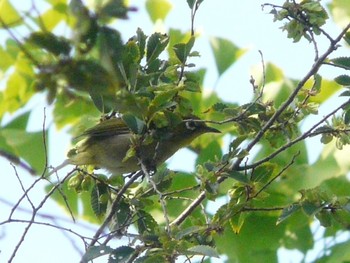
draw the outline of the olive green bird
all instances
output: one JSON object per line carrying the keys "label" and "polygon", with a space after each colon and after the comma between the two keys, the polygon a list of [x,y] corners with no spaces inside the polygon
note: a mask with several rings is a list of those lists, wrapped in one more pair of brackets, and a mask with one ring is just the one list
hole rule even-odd
{"label": "olive green bird", "polygon": [[207,126],[204,122],[200,122],[198,118],[194,116],[186,118],[166,134],[158,138],[154,138],[150,144],[145,145],[141,145],[137,149],[137,155],[129,158],[125,158],[126,154],[132,145],[131,139],[133,135],[124,121],[120,118],[112,118],[101,122],[91,128],[87,129],[79,138],[83,138],[74,148],[69,151],[67,155],[68,159],[48,174],[50,175],[62,168],[68,164],[77,165],[92,165],[96,167],[105,169],[114,174],[124,174],[134,172],[140,170],[140,159],[146,166],[155,167],[164,162],[181,148],[189,145],[194,139],[203,134],[208,133],[221,133],[217,129]]}

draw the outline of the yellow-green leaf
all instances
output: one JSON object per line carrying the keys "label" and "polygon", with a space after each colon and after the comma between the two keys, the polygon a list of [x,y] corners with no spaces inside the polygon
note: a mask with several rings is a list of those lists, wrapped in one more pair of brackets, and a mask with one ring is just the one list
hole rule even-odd
{"label": "yellow-green leaf", "polygon": [[160,20],[164,20],[171,9],[172,8],[172,4],[167,0],[147,0],[146,3],[146,8],[153,23],[157,21],[158,19]]}
{"label": "yellow-green leaf", "polygon": [[215,60],[219,75],[220,76],[237,60],[247,51],[245,49],[241,49],[229,40],[227,39],[216,37],[214,37],[210,39],[210,41],[211,47],[214,54]]}
{"label": "yellow-green leaf", "polygon": [[21,17],[12,5],[9,0],[0,0],[0,21],[1,27],[7,26],[5,27],[11,27],[19,25],[21,21]]}

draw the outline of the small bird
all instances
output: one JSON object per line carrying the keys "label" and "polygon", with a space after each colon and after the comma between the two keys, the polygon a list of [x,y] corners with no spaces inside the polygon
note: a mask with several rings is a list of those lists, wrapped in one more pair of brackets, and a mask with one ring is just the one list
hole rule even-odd
{"label": "small bird", "polygon": [[140,170],[140,160],[148,167],[155,167],[165,161],[181,148],[189,145],[197,137],[205,133],[221,133],[216,129],[208,126],[203,122],[199,121],[199,117],[191,116],[186,118],[172,129],[161,136],[153,138],[152,142],[148,144],[142,144],[136,148],[136,155],[129,158],[125,158],[126,154],[132,145],[131,139],[133,135],[132,133],[122,118],[111,118],[103,121],[85,131],[79,138],[84,138],[72,149],[67,154],[68,159],[59,166],[54,169],[49,175],[67,165],[67,164],[80,165],[93,165],[96,167],[105,169],[113,174],[124,174],[134,172]]}

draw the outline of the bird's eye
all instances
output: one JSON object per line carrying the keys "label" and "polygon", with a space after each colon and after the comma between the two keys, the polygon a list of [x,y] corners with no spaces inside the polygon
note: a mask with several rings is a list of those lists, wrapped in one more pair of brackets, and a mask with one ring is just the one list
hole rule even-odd
{"label": "bird's eye", "polygon": [[188,130],[192,130],[192,131],[196,129],[197,127],[197,123],[193,121],[186,121],[185,123],[186,127]]}

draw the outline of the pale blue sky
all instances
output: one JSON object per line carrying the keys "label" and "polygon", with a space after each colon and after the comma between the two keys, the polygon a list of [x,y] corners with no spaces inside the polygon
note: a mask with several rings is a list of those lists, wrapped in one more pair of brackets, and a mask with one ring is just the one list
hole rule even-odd
{"label": "pale blue sky", "polygon": [[[313,47],[305,41],[295,44],[290,40],[286,38],[286,33],[279,30],[280,24],[272,22],[273,17],[268,14],[268,9],[262,11],[261,4],[269,1],[253,0],[244,1],[224,0],[218,1],[206,0],[201,7],[196,18],[196,28],[202,32],[202,36],[196,43],[194,49],[200,52],[201,57],[193,61],[199,67],[206,67],[208,72],[205,82],[205,87],[210,90],[217,83],[215,90],[226,100],[244,103],[249,101],[251,96],[251,85],[249,81],[252,67],[261,64],[261,59],[257,50],[261,50],[264,55],[265,62],[271,61],[282,67],[286,75],[295,78],[301,78],[313,62]],[[80,256],[69,240],[58,230],[43,226],[32,227],[14,262],[58,263],[65,262],[78,262]],[[224,74],[218,82],[216,69],[208,41],[210,36],[218,36],[230,39],[242,48],[249,48],[248,53]],[[151,34],[154,28],[144,9],[144,0],[133,0],[130,4],[137,7],[140,11],[130,14],[130,20],[120,22],[125,41],[135,33],[137,27],[141,27],[146,34]],[[9,254],[18,242],[25,225],[17,224],[11,224],[0,228],[0,262],[8,261]],[[6,184],[0,185],[0,198],[15,203],[21,194],[18,182],[15,178],[13,169],[6,160],[0,158],[0,165],[2,169],[2,176],[6,178]],[[165,22],[166,26],[186,30],[190,29],[190,11],[185,0],[173,0],[173,9]],[[50,132],[50,145],[53,155],[49,163],[55,166],[65,159],[65,154],[70,144],[69,138],[62,130],[57,131],[53,127]],[[32,104],[35,110],[32,118],[31,129],[40,130],[42,125],[44,101],[44,97],[38,97]],[[67,219],[60,209],[52,202],[48,202],[39,213],[51,215],[55,217],[63,217]],[[170,160],[171,167],[176,168],[182,158],[193,158],[188,152],[183,151]],[[31,194],[31,198],[37,202],[42,200],[44,193],[39,185]],[[0,221],[4,220],[8,214],[11,206],[0,204]],[[19,169],[21,178],[28,188],[33,178]],[[281,262],[299,262],[300,258],[296,255],[288,260],[281,260]],[[340,29],[334,26],[329,29],[336,34]],[[88,226],[93,230],[86,232],[87,237],[92,234],[95,226]],[[75,229],[77,227],[69,224],[69,228]],[[281,3],[282,1],[271,1],[271,3]],[[30,4],[30,0],[20,2]],[[38,217],[37,221],[43,221],[43,218]],[[18,214],[19,219],[24,214]],[[42,0],[34,1],[39,4]],[[25,213],[26,219],[30,216]],[[82,243],[78,240],[80,248]],[[66,224],[62,220],[61,225]]]}

